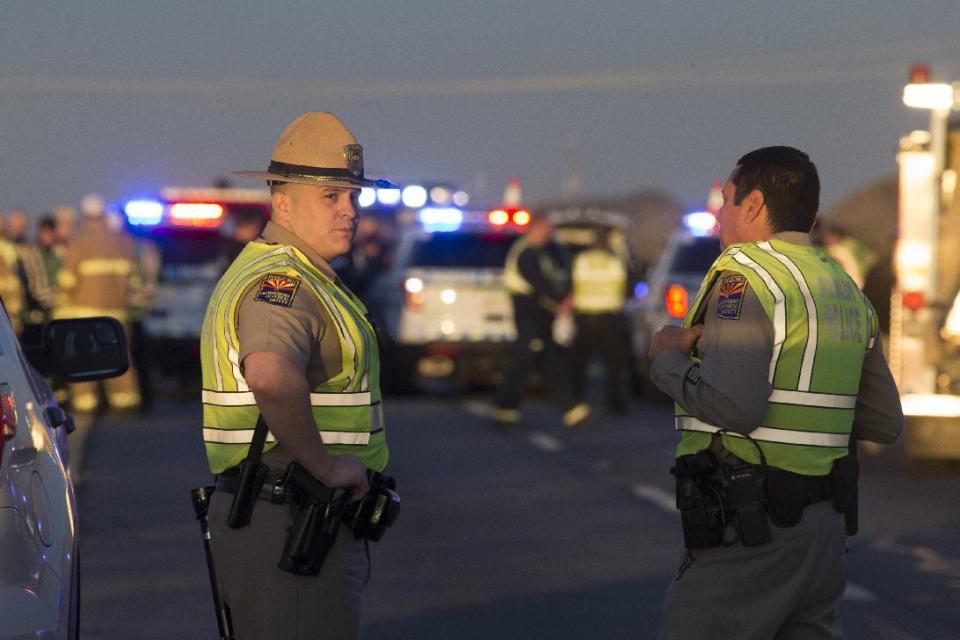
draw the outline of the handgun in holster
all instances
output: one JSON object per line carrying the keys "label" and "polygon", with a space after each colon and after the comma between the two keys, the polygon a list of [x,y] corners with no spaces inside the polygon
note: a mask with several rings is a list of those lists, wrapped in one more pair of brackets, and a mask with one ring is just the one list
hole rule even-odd
{"label": "handgun in holster", "polygon": [[261,414],[258,419],[253,438],[246,457],[239,466],[238,486],[232,502],[227,521],[228,525],[232,528],[242,528],[249,524],[267,472],[267,466],[259,461],[266,437],[267,427]]}
{"label": "handgun in holster", "polygon": [[346,492],[328,487],[314,478],[306,469],[295,461],[288,466],[283,483],[284,491],[292,496],[297,506],[294,521],[289,530],[278,566],[283,570],[299,575],[317,576],[325,559],[336,540],[342,514],[346,501]]}

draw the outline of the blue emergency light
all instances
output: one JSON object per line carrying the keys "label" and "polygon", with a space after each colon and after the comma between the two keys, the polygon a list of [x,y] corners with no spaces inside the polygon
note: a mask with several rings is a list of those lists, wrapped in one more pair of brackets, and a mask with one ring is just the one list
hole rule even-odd
{"label": "blue emergency light", "polygon": [[425,231],[433,232],[449,232],[458,230],[461,226],[463,222],[463,213],[460,209],[453,207],[428,207],[421,209],[418,213],[418,218]]}
{"label": "blue emergency light", "polygon": [[700,237],[710,235],[714,230],[717,223],[714,214],[704,211],[690,213],[684,216],[683,221],[684,226],[695,236]]}
{"label": "blue emergency light", "polygon": [[124,208],[125,213],[131,225],[150,226],[161,223],[164,211],[164,207],[162,203],[150,200],[136,200],[127,202]]}

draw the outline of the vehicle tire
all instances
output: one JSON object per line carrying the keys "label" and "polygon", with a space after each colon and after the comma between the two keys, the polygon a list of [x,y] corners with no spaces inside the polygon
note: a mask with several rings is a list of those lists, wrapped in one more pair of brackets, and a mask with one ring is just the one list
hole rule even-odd
{"label": "vehicle tire", "polygon": [[81,579],[80,578],[81,569],[79,551],[79,545],[75,544],[74,551],[74,565],[71,580],[71,586],[70,607],[68,621],[69,626],[68,631],[68,636],[69,640],[78,640],[80,632]]}

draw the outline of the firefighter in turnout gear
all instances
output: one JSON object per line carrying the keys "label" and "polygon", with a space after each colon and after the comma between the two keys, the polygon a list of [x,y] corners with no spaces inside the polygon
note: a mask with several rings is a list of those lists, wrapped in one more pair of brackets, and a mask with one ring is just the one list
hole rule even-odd
{"label": "firefighter in turnout gear", "polygon": [[514,242],[507,255],[504,273],[504,281],[512,300],[517,337],[512,346],[509,363],[504,379],[497,392],[493,421],[504,426],[520,421],[520,400],[531,368],[538,366],[546,384],[563,411],[563,423],[569,427],[579,425],[590,416],[590,406],[580,401],[574,392],[568,356],[554,341],[553,324],[559,313],[569,313],[571,286],[569,258],[561,246],[552,239],[553,224],[547,216],[535,215],[526,233]]}
{"label": "firefighter in turnout gear", "polygon": [[573,309],[576,327],[574,346],[574,384],[580,398],[585,394],[586,373],[593,355],[598,352],[602,358],[604,373],[604,393],[608,409],[617,414],[626,413],[625,384],[623,377],[629,351],[628,329],[623,310],[626,294],[628,273],[625,260],[614,253],[610,246],[609,229],[597,228],[595,245],[578,253],[573,262],[572,276],[573,286]]}
{"label": "firefighter in turnout gear", "polygon": [[[83,219],[81,230],[68,246],[57,277],[58,301],[54,314],[55,318],[72,318],[98,316],[111,316],[124,323],[127,330],[129,304],[141,282],[135,259],[134,241],[127,233],[110,229],[105,219],[105,203],[99,195],[90,194],[84,197],[81,208]],[[132,365],[123,375],[103,381],[107,403],[113,410],[134,410],[140,405],[140,396],[135,369]],[[85,382],[70,384],[72,408],[78,412],[95,412],[99,405],[98,382]]]}
{"label": "firefighter in turnout gear", "polygon": [[282,477],[292,460],[326,488],[345,488],[353,499],[361,499],[368,490],[367,471],[384,471],[388,458],[379,380],[379,358],[376,337],[363,304],[341,282],[328,263],[350,249],[356,227],[356,198],[361,187],[393,186],[364,177],[362,148],[344,124],[331,113],[307,112],[288,125],[275,146],[268,171],[236,173],[269,181],[272,195],[272,215],[260,238],[247,244],[222,277],[210,301],[201,336],[203,435],[210,470],[219,477],[208,513],[223,602],[229,608],[238,638],[358,638],[360,626],[360,602],[368,567],[363,544],[350,530],[339,532],[317,575],[294,575],[278,568],[278,560],[292,519],[291,505],[256,499],[249,525],[232,529],[228,515],[238,490],[239,464],[245,460],[260,416],[270,429],[260,462],[267,467],[265,487]]}
{"label": "firefighter in turnout gear", "polygon": [[897,390],[882,352],[874,310],[853,281],[808,238],[820,203],[817,170],[806,154],[789,147],[768,147],[744,154],[722,188],[723,204],[717,216],[723,252],[709,271],[681,327],[665,327],[651,340],[652,381],[677,402],[675,425],[680,437],[674,474],[686,550],[679,574],[669,588],[662,618],[661,639],[732,638],[755,640],[784,637],[841,638],[839,602],[846,585],[846,534],[856,533],[856,439],[891,444],[903,429],[903,418]]}

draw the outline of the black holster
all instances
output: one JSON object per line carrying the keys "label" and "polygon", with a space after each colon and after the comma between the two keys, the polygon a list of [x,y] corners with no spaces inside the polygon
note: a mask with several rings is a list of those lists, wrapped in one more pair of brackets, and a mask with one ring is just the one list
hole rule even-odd
{"label": "black holster", "polygon": [[830,477],[833,493],[833,505],[835,510],[844,514],[846,534],[853,537],[858,531],[859,497],[858,493],[859,475],[859,464],[856,443],[851,435],[848,455],[834,461]]}
{"label": "black holster", "polygon": [[295,460],[288,466],[284,481],[284,491],[292,493],[296,507],[294,521],[288,532],[281,558],[278,565],[283,570],[299,575],[317,576],[327,555],[335,542],[339,529],[341,517],[346,501],[346,493],[330,488],[318,481]]}
{"label": "black holster", "polygon": [[706,449],[697,453],[678,457],[671,473],[675,476],[677,485],[676,504],[680,512],[685,545],[689,549],[697,549],[714,547],[722,544],[725,521],[720,485],[712,478],[718,464],[712,451]]}

